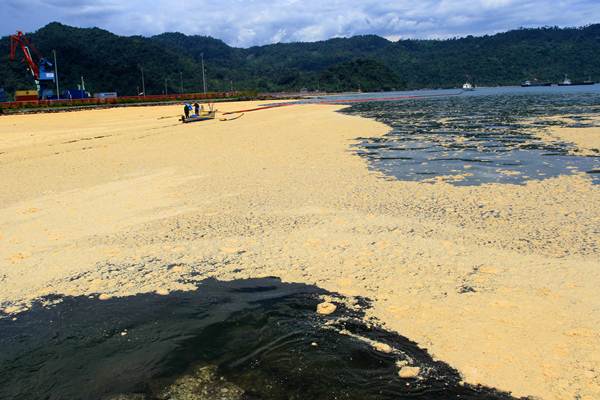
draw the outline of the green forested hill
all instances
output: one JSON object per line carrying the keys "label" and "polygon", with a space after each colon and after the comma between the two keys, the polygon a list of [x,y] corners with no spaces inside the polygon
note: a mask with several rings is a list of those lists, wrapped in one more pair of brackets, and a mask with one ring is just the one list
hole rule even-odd
{"label": "green forested hill", "polygon": [[[183,75],[184,91],[200,91],[202,87],[200,60],[204,54],[209,90],[215,91],[228,90],[232,85],[236,90],[293,91],[302,89],[338,91],[362,89],[371,90],[460,86],[469,76],[477,85],[501,85],[516,84],[525,79],[537,79],[557,82],[566,74],[576,80],[590,77],[600,81],[600,24],[579,28],[554,28],[522,29],[489,36],[439,40],[402,40],[394,42],[372,35],[333,39],[314,43],[289,43],[252,47],[247,49],[233,48],[215,38],[168,33],[152,37],[122,37],[100,29],[83,29],[52,23],[29,35],[34,43],[44,55],[50,56],[53,49],[57,50],[61,87],[73,87],[84,76],[89,91],[116,91],[123,95],[134,94],[141,85],[140,66],[144,67],[147,93],[152,94],[163,93],[166,84],[169,92],[179,92]],[[15,89],[32,87],[32,80],[21,63],[8,61],[9,39],[5,36],[0,42],[0,76],[0,86],[12,93]]]}

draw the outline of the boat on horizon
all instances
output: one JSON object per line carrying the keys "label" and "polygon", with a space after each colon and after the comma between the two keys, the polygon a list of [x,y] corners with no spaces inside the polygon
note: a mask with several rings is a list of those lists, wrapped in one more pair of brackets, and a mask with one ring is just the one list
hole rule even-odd
{"label": "boat on horizon", "polygon": [[552,86],[552,83],[546,82],[541,82],[536,79],[532,80],[534,81],[528,80],[527,80],[521,83],[521,87],[545,87]]}
{"label": "boat on horizon", "polygon": [[557,85],[562,86],[576,86],[589,85],[593,85],[597,82],[591,81],[591,77],[584,81],[572,81],[567,77],[569,76],[565,74],[565,79]]}
{"label": "boat on horizon", "polygon": [[463,84],[462,89],[465,91],[474,91],[475,89],[473,85],[469,82],[465,82],[467,83]]}

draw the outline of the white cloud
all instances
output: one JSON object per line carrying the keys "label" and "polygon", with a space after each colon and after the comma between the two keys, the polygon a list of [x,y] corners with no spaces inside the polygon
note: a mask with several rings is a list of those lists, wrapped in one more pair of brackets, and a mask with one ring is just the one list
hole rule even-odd
{"label": "white cloud", "polygon": [[350,36],[360,34],[376,34],[390,38],[417,38],[446,37],[474,34],[493,33],[525,26],[541,26],[545,25],[576,26],[600,21],[600,7],[596,0],[471,0],[399,0],[391,1],[369,0],[278,0],[235,0],[180,2],[161,0],[3,0],[0,4],[0,13],[3,22],[0,28],[0,34],[5,35],[17,29],[32,31],[54,20],[67,24],[86,27],[98,26],[123,35],[139,34],[150,35],[170,31],[214,36],[236,46],[247,46],[277,42],[322,40],[332,37]]}

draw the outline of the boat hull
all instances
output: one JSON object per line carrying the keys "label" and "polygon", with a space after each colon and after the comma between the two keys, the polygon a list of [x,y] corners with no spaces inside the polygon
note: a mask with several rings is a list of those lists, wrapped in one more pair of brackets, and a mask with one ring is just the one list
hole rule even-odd
{"label": "boat hull", "polygon": [[547,87],[552,86],[552,83],[538,83],[534,84],[521,84],[521,87]]}
{"label": "boat hull", "polygon": [[569,84],[564,83],[560,83],[557,85],[562,86],[582,86],[593,85],[596,83],[595,82],[588,82],[573,82]]}
{"label": "boat hull", "polygon": [[182,116],[180,120],[181,120],[182,123],[189,123],[205,121],[210,120],[214,120],[216,115],[216,112],[212,111],[213,112],[204,113],[198,116],[199,115],[193,115],[188,117]]}

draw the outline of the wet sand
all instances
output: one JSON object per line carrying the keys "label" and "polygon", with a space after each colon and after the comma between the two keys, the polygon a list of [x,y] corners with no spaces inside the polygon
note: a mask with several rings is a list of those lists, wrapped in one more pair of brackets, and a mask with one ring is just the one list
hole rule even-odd
{"label": "wet sand", "polygon": [[566,116],[550,117],[542,120],[554,123],[559,123],[562,125],[553,125],[548,127],[540,133],[540,137],[545,141],[549,143],[558,142],[565,142],[573,145],[574,147],[571,153],[577,155],[596,156],[600,155],[600,116],[592,115],[580,115],[579,120],[583,119],[584,123],[591,126],[582,127],[572,126],[576,121]]}
{"label": "wet sand", "polygon": [[[525,184],[458,187],[445,183],[396,182],[368,169],[366,162],[351,152],[355,137],[384,135],[389,128],[377,122],[334,112],[339,106],[309,105],[248,113],[236,121],[182,125],[169,116],[179,115],[179,107],[128,108],[0,118],[0,305],[5,312],[15,312],[42,296],[53,294],[75,295],[101,293],[105,297],[190,289],[207,276],[223,279],[276,276],[291,282],[305,282],[347,295],[361,295],[375,300],[369,315],[425,347],[436,357],[458,369],[466,381],[545,399],[600,399],[600,223],[600,189],[581,174]],[[250,108],[256,104],[219,104],[222,111]]]}

